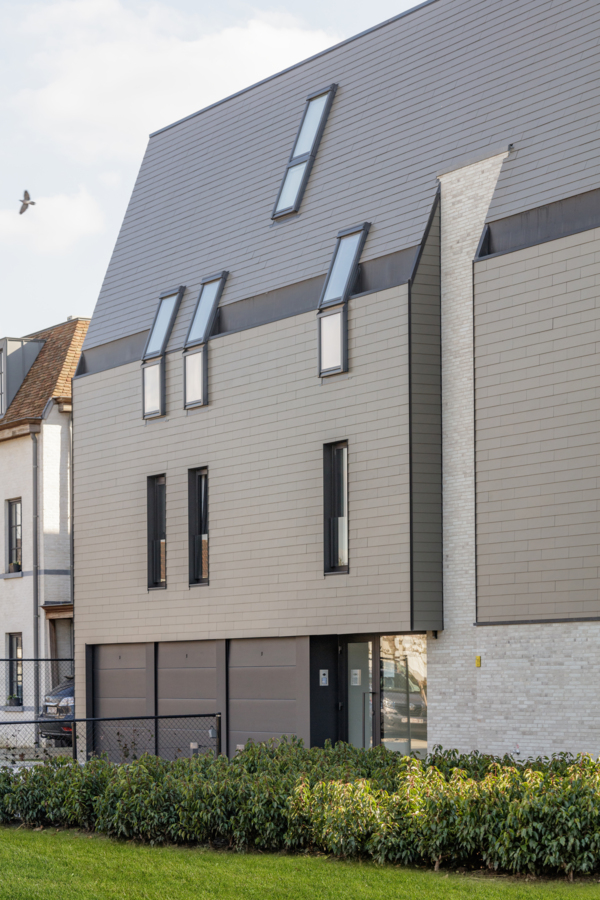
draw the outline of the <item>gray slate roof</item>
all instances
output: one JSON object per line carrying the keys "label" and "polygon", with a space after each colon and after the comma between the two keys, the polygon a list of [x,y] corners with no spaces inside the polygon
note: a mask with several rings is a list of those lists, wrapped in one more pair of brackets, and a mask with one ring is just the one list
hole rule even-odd
{"label": "gray slate roof", "polygon": [[[184,283],[187,287],[169,347],[180,347],[186,334],[201,278],[225,268],[231,272],[221,303],[229,303],[326,273],[338,229],[363,221],[373,222],[362,260],[369,260],[419,243],[437,190],[437,174],[516,145],[517,151],[505,162],[490,210],[490,221],[600,187],[600,47],[600,3],[596,0],[433,0],[151,136],[90,326],[84,349],[150,328],[161,290]],[[270,215],[308,93],[334,82],[339,86],[299,215],[272,223]]]}

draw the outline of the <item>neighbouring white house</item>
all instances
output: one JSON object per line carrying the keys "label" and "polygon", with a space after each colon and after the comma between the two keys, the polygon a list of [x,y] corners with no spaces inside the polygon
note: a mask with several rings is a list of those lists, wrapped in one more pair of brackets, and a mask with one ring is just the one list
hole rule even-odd
{"label": "neighbouring white house", "polygon": [[0,535],[3,557],[0,562],[0,675],[0,717],[16,721],[38,714],[44,693],[70,674],[73,649],[72,541],[71,524],[72,411],[72,379],[90,320],[74,317],[67,321],[23,338],[0,338],[0,500],[4,509],[0,518]]}

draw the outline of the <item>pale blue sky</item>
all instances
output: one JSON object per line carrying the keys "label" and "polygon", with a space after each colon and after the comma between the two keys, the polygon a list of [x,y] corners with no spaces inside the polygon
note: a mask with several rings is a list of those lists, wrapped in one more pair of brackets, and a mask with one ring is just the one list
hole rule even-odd
{"label": "pale blue sky", "polygon": [[[63,320],[69,315],[91,315],[147,140],[149,132],[415,5],[405,0],[344,0],[269,3],[226,0],[216,3],[170,0],[154,3],[123,0],[0,0],[0,117],[0,336],[20,336]],[[21,217],[18,201],[26,187],[37,204]]]}

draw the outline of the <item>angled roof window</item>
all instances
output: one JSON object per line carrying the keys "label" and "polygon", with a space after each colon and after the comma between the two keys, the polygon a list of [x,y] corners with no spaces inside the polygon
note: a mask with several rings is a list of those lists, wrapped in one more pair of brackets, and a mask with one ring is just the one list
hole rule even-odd
{"label": "angled roof window", "polygon": [[363,224],[342,230],[337,235],[336,244],[319,303],[319,308],[346,301],[353,288],[357,276],[360,257],[370,228],[370,223]]}
{"label": "angled roof window", "polygon": [[315,92],[308,97],[300,125],[272,214],[272,219],[298,211],[301,202],[335,94],[338,85],[334,84],[325,89]]}
{"label": "angled roof window", "polygon": [[210,335],[217,311],[220,298],[228,275],[227,270],[215,275],[202,279],[200,292],[185,344],[187,348],[197,344],[205,343]]}
{"label": "angled roof window", "polygon": [[162,355],[166,347],[185,288],[182,286],[175,290],[165,291],[160,294],[160,300],[153,324],[143,355],[143,360],[153,357]]}

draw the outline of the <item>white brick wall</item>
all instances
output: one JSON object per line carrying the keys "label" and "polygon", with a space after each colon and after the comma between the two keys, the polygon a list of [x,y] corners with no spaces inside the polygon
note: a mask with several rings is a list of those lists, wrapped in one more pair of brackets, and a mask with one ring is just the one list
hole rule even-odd
{"label": "white brick wall", "polygon": [[441,176],[441,286],[442,355],[443,536],[444,548],[444,631],[428,644],[429,743],[468,749],[477,746],[475,662],[476,644],[475,537],[473,343],[473,261],[505,153]]}

